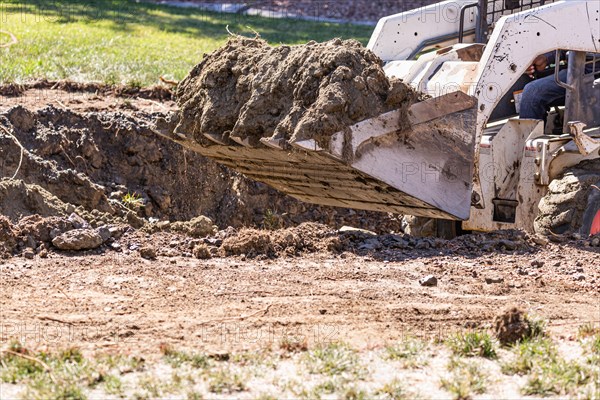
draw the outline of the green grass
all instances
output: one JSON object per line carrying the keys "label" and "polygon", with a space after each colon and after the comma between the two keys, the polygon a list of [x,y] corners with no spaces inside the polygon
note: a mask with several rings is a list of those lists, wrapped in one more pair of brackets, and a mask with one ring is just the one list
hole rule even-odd
{"label": "green grass", "polygon": [[535,366],[522,392],[525,395],[546,396],[553,395],[572,396],[581,391],[586,392],[590,387],[592,388],[599,382],[600,376],[597,367],[592,367],[573,361],[569,362],[561,359],[558,359],[553,362],[540,364]]}
{"label": "green grass", "polygon": [[208,388],[210,392],[218,394],[224,393],[229,394],[246,391],[246,383],[247,379],[243,374],[235,372],[225,367],[210,371],[208,378]]}
{"label": "green grass", "polygon": [[[548,338],[539,338],[527,340],[514,346],[512,359],[502,364],[502,372],[506,374],[512,374],[527,375],[527,382],[521,391],[523,395],[540,396],[548,396],[555,395],[571,397],[591,392],[598,391],[598,385],[600,377],[598,366],[588,362],[566,361],[560,356],[553,342]],[[584,349],[593,350],[594,344],[593,338],[588,338],[583,344]]]}
{"label": "green grass", "polygon": [[497,358],[494,342],[489,334],[485,332],[479,332],[461,332],[455,334],[446,340],[446,343],[452,351],[454,355],[469,357],[485,357],[483,358],[493,359]]}
{"label": "green grass", "polygon": [[409,399],[413,397],[406,392],[403,385],[400,380],[394,379],[381,387],[381,388],[376,390],[374,394],[376,395],[378,399],[400,400]]}
{"label": "green grass", "polygon": [[331,376],[336,376],[342,374],[346,374],[359,377],[363,372],[357,352],[344,343],[333,343],[326,346],[322,346],[312,350],[304,354],[303,361],[310,374],[321,374]]}
{"label": "green grass", "polygon": [[[214,50],[226,42],[228,35],[226,27],[235,33],[253,36],[255,31],[272,44],[301,44],[311,40],[324,41],[335,37],[354,38],[366,43],[372,31],[371,27],[243,16],[234,14],[223,14],[120,0],[98,0],[91,2],[79,0],[43,2],[45,1],[10,0],[0,2],[0,29],[12,32],[18,39],[18,44],[0,50],[0,83],[15,82],[19,83],[35,79],[69,79],[79,81],[98,81],[110,84],[123,84],[135,87],[158,83],[161,76],[180,81],[204,54]],[[0,43],[6,43],[9,37],[1,34]]]}
{"label": "green grass", "polygon": [[502,364],[502,372],[506,374],[514,374],[523,375],[527,374],[538,364],[549,364],[554,362],[558,356],[558,353],[555,346],[550,339],[545,338],[526,340],[514,346],[513,351],[513,356],[511,360]]}
{"label": "green grass", "polygon": [[203,354],[197,353],[190,353],[182,351],[176,350],[170,346],[166,345],[161,347],[161,351],[166,362],[174,368],[178,368],[184,364],[189,364],[194,368],[203,370],[208,369],[211,365],[209,357]]}
{"label": "green grass", "polygon": [[384,358],[388,360],[399,361],[403,368],[418,368],[428,365],[427,356],[427,344],[420,340],[415,338],[408,338],[398,343],[387,347],[386,346]]}
{"label": "green grass", "polygon": [[467,362],[460,360],[452,359],[448,367],[451,372],[451,377],[441,380],[441,387],[449,392],[454,399],[460,400],[472,398],[472,394],[482,394],[486,392],[488,381],[486,374],[482,371],[481,366],[473,362]]}

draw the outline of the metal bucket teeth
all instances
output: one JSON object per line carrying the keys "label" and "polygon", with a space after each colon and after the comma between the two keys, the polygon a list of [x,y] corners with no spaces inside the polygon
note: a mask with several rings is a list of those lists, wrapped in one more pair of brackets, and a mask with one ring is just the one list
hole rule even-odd
{"label": "metal bucket teeth", "polygon": [[288,147],[289,147],[285,139],[277,138],[262,138],[261,137],[260,142],[264,145],[271,148],[280,150],[284,150]]}
{"label": "metal bucket teeth", "polygon": [[210,141],[220,145],[224,145],[226,146],[234,144],[229,140],[229,133],[221,134],[210,134],[206,133],[202,135],[210,140]]}
{"label": "metal bucket teeth", "polygon": [[238,136],[230,136],[229,138],[233,141],[242,146],[252,148],[260,147],[260,141],[256,138],[251,136],[245,137],[247,138],[242,138]]}
{"label": "metal bucket teeth", "polygon": [[319,144],[313,139],[307,139],[303,140],[297,141],[291,143],[292,146],[299,149],[303,150],[312,151],[323,151],[323,148],[319,146]]}

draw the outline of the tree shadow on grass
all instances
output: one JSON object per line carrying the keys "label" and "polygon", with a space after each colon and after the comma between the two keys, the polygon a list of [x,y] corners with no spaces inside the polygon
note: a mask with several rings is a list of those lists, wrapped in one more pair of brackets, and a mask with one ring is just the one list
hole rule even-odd
{"label": "tree shadow on grass", "polygon": [[24,0],[19,1],[8,1],[1,5],[0,14],[7,15],[21,14],[21,22],[38,22],[43,21],[61,24],[78,23],[108,23],[109,28],[119,32],[131,32],[135,26],[147,26],[161,31],[186,35],[192,37],[227,37],[227,26],[234,33],[249,33],[256,31],[265,39],[271,43],[303,43],[311,40],[324,41],[335,37],[354,38],[366,44],[372,31],[371,27],[348,24],[336,24],[287,19],[282,19],[213,12],[201,9],[176,7],[152,4],[143,2],[102,0],[88,1],[58,1]]}

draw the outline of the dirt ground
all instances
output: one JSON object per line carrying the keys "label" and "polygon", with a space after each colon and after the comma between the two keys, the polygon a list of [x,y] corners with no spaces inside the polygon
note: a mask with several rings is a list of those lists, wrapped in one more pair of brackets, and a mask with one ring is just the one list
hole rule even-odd
{"label": "dirt ground", "polygon": [[[517,305],[534,315],[549,320],[552,332],[565,338],[574,337],[578,327],[586,323],[598,323],[600,317],[598,247],[589,247],[589,240],[543,246],[482,235],[468,236],[427,246],[430,241],[382,236],[365,237],[330,231],[326,233],[304,230],[306,250],[290,255],[281,252],[270,257],[219,256],[204,261],[185,254],[190,238],[169,234],[144,235],[139,232],[126,233],[119,241],[120,246],[83,254],[54,252],[46,259],[13,258],[2,262],[1,304],[4,341],[9,337],[25,339],[29,344],[52,347],[74,345],[90,351],[103,349],[156,354],[161,343],[216,352],[263,348],[290,334],[306,336],[312,344],[340,340],[364,348],[381,345],[409,333],[428,338],[443,337],[452,331],[471,328],[489,328],[498,312],[510,305]],[[228,238],[239,244],[248,235],[284,236],[280,232],[242,231]],[[318,250],[324,236],[341,240],[341,251]],[[150,244],[162,255],[153,260],[142,259],[138,250]],[[418,281],[429,274],[439,279],[436,287],[422,287]],[[405,241],[400,247],[389,245],[390,241]],[[252,254],[252,244],[242,251]]]}
{"label": "dirt ground", "polygon": [[[550,334],[568,348],[576,342],[580,326],[600,324],[600,238],[558,237],[545,238],[514,231],[464,235],[452,240],[420,239],[403,234],[397,216],[307,206],[275,193],[194,154],[186,153],[187,173],[182,172],[183,155],[176,145],[153,136],[148,120],[167,117],[176,104],[162,97],[64,89],[44,90],[29,88],[19,95],[4,97],[0,107],[0,123],[23,143],[26,153],[17,178],[0,180],[0,241],[0,345],[17,340],[31,349],[52,350],[76,347],[88,354],[100,353],[138,355],[150,360],[161,360],[166,345],[205,353],[216,359],[238,352],[278,348],[287,337],[302,338],[310,349],[329,343],[347,343],[364,355],[410,335],[429,340],[444,339],[454,332],[478,329],[492,331],[494,318],[507,307],[516,306],[547,322]],[[11,177],[19,164],[19,149],[6,134],[0,141],[2,177]],[[151,210],[122,210],[123,197],[127,190],[139,193]],[[416,378],[427,387],[427,369]],[[116,170],[121,177],[119,183],[108,179]],[[495,395],[507,395],[508,382]],[[109,158],[93,161],[98,154],[110,154]],[[90,250],[66,251],[67,245]],[[446,396],[445,392],[433,391],[430,397]],[[141,171],[149,171],[149,179],[140,179]],[[200,180],[203,190],[193,190]],[[383,370],[373,376],[387,376]]]}

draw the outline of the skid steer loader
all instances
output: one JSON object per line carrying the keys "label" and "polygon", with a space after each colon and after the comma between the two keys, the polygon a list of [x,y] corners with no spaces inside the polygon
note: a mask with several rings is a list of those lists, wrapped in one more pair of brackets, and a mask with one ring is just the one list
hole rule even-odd
{"label": "skid steer loader", "polygon": [[[600,13],[600,3],[596,0],[452,0],[383,18],[377,26],[367,47],[384,60],[386,75],[399,78],[432,97],[412,105],[409,111],[410,129],[399,118],[400,110],[387,113],[354,125],[332,136],[328,146],[321,146],[311,139],[288,143],[263,140],[261,144],[201,146],[188,141],[181,144],[302,201],[324,205],[395,213],[437,219],[440,234],[450,237],[457,226],[465,230],[523,229],[560,233],[600,234]],[[531,79],[525,73],[537,55],[553,51],[567,55],[568,80],[558,81],[559,61],[548,70],[567,91],[566,105],[552,112],[546,125],[540,120],[526,120],[517,118],[518,94]]]}

